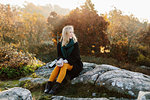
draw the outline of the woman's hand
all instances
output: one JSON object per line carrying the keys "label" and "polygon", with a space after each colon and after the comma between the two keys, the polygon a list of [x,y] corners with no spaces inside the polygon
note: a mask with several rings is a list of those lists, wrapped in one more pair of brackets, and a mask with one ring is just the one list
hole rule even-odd
{"label": "woman's hand", "polygon": [[62,61],[65,63],[69,63],[68,62],[66,59]]}
{"label": "woman's hand", "polygon": [[56,64],[58,67],[62,67],[64,62],[63,63],[63,59],[61,57],[56,63]]}

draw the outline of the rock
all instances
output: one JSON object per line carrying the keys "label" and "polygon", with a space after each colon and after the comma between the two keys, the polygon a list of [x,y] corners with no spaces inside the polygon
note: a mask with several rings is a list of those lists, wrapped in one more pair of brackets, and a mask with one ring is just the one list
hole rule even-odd
{"label": "rock", "polygon": [[141,91],[140,91],[138,95],[138,96],[137,100],[150,100],[150,90],[149,92]]}
{"label": "rock", "polygon": [[22,81],[34,79],[31,77],[25,77],[18,80],[21,81]]}
{"label": "rock", "polygon": [[96,65],[94,69],[92,70],[91,68],[91,70],[86,72],[86,73],[83,74],[78,77],[74,78],[71,82],[73,84],[82,82],[80,83],[86,83],[84,84],[89,83],[95,83],[98,77],[104,73],[108,71],[121,69],[110,65],[103,64],[101,65]]}
{"label": "rock", "polygon": [[30,80],[31,82],[40,84],[44,83],[48,81],[48,79],[44,78],[35,78],[29,77],[25,77],[18,80],[21,81]]}
{"label": "rock", "polygon": [[145,65],[139,67],[145,69],[146,69],[150,70],[150,67],[144,66]]}
{"label": "rock", "polygon": [[[50,68],[47,66],[51,63],[49,61],[49,63],[43,66],[38,68],[35,72],[38,77],[41,77],[39,78],[25,77],[18,80],[21,81],[30,80],[31,82],[36,83],[42,84],[48,81],[51,73],[52,72],[54,68]],[[84,62],[83,65],[84,65],[83,68],[84,69],[80,74],[84,73],[90,70],[93,70],[95,68],[96,64],[92,63],[90,63]]]}
{"label": "rock", "polygon": [[48,79],[42,78],[35,78],[30,81],[34,83],[39,83],[40,84],[44,83],[48,81]]}
{"label": "rock", "polygon": [[11,89],[0,92],[0,100],[32,100],[32,96],[30,91],[26,89],[19,87],[13,87],[15,88],[11,88]]}
{"label": "rock", "polygon": [[49,68],[47,65],[47,64],[43,66],[38,68],[39,69],[35,70],[36,75],[40,77],[46,78],[50,78],[49,77],[54,68],[53,66],[53,68]]}
{"label": "rock", "polygon": [[92,93],[92,96],[96,96],[96,93]]}
{"label": "rock", "polygon": [[83,74],[78,77],[74,78],[71,82],[72,84],[81,83],[85,83],[83,84],[90,83],[106,87],[107,89],[111,91],[115,91],[122,94],[126,94],[131,96],[133,97],[137,97],[139,91],[149,91],[150,89],[150,76],[141,73],[135,72],[134,72],[122,69],[109,65],[104,65],[105,64],[101,65],[96,65],[96,67],[94,69]]}
{"label": "rock", "polygon": [[96,68],[94,67],[98,64],[93,63],[83,62],[83,67],[86,68],[84,67],[89,67]]}
{"label": "rock", "polygon": [[[48,65],[52,62],[47,63],[47,64],[43,66],[38,68],[35,72],[37,76],[47,78],[49,78],[52,71],[53,71],[54,67],[53,68],[49,68]],[[97,64],[91,63],[83,62],[83,71],[79,74],[82,74],[90,70],[94,69]]]}
{"label": "rock", "polygon": [[122,98],[110,97],[108,98],[111,100],[138,100],[136,99],[132,99],[126,98],[120,97]]}
{"label": "rock", "polygon": [[72,98],[61,96],[53,96],[52,95],[51,100],[110,100],[106,98]]}
{"label": "rock", "polygon": [[113,70],[102,74],[103,75],[100,75],[96,82],[97,83],[105,83],[105,85],[104,85],[108,90],[112,91],[112,90],[123,94],[127,94],[134,97],[137,97],[139,91],[149,91],[150,89],[150,76],[140,73],[136,72],[132,72],[127,70]]}
{"label": "rock", "polygon": [[97,64],[85,62],[83,62],[83,71],[79,73],[81,74],[79,75],[83,74],[88,71],[93,70],[96,66]]}

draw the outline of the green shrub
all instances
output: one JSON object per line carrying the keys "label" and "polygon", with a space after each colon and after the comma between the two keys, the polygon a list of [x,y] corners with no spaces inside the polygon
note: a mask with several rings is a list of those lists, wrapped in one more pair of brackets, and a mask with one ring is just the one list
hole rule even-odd
{"label": "green shrub", "polygon": [[2,67],[0,71],[0,79],[3,79],[1,80],[6,79],[20,78],[21,76],[25,76],[29,74],[34,72],[34,71],[41,66],[37,65],[39,66],[33,65],[35,66],[31,65],[26,65],[28,66],[23,66],[17,69],[16,69],[9,67],[5,67],[7,68]]}
{"label": "green shrub", "polygon": [[150,66],[150,57],[146,56],[139,52],[139,56],[137,57],[137,61],[136,62],[141,65]]}
{"label": "green shrub", "polygon": [[10,45],[8,46],[6,46],[0,47],[0,79],[3,80],[9,79],[20,78],[22,76],[28,75],[29,73],[33,73],[36,69],[42,66],[42,62],[38,61],[35,57],[32,57],[32,55],[28,53],[25,53],[21,51],[19,51],[12,46]]}
{"label": "green shrub", "polygon": [[21,87],[28,89],[32,92],[35,91],[37,91],[37,89],[45,89],[42,87],[45,87],[46,83],[47,82],[41,83],[43,84],[35,83],[31,82],[31,80],[27,80],[19,82],[18,86]]}
{"label": "green shrub", "polygon": [[57,47],[50,44],[37,44],[35,45],[30,46],[28,51],[34,54],[37,54],[35,56],[39,59],[44,62],[48,62],[54,60],[57,56],[57,49],[56,51]]}

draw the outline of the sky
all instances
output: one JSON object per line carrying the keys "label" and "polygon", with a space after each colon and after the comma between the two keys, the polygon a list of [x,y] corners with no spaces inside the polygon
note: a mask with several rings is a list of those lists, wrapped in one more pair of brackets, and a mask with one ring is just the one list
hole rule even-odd
{"label": "sky", "polygon": [[[132,14],[136,17],[141,21],[146,20],[149,22],[150,22],[150,14],[149,12],[150,8],[149,3],[150,5],[150,0],[91,0],[94,5],[95,5],[95,9],[97,10],[99,14],[102,14],[107,13],[115,7],[118,9],[120,9],[123,13],[124,14],[128,15]],[[61,7],[65,8],[69,8],[71,10],[77,8],[75,7],[80,7],[80,5],[83,5],[86,0],[0,0],[0,3],[5,4],[9,4],[14,5],[23,6],[23,5],[25,1],[34,3],[36,5],[47,5],[45,4],[59,5]]]}

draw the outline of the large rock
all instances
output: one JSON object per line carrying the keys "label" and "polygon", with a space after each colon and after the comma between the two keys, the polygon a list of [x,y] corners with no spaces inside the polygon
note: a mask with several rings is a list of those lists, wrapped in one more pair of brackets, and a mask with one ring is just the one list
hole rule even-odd
{"label": "large rock", "polygon": [[109,90],[112,91],[112,90],[120,93],[129,95],[135,97],[137,97],[139,91],[149,91],[150,89],[150,76],[146,75],[141,73],[128,71],[129,70],[120,69],[116,67],[108,65],[98,65],[92,70],[87,72],[72,80],[72,84],[79,83],[79,82],[86,83],[90,83],[88,82],[99,85],[103,85],[105,87]]}
{"label": "large rock", "polygon": [[0,100],[32,100],[32,96],[30,91],[26,89],[19,87],[13,87],[15,88],[11,88],[11,89],[0,92]]}
{"label": "large rock", "polygon": [[[49,68],[49,66],[47,66],[51,63],[50,62],[45,65],[37,69],[35,72],[38,77],[41,77],[39,78],[25,77],[19,79],[19,81],[22,81],[29,80],[34,83],[37,83],[42,84],[48,81],[49,78],[51,73],[52,72],[54,68]],[[82,74],[86,72],[94,69],[96,65],[97,64],[91,63],[83,62],[83,71],[79,74]]]}
{"label": "large rock", "polygon": [[104,73],[112,70],[116,70],[121,69],[110,65],[103,64],[101,65],[96,65],[95,68],[90,70],[83,74],[78,77],[75,78],[71,81],[72,83],[73,84],[82,82],[80,83],[95,83],[96,82],[98,77]]}
{"label": "large rock", "polygon": [[125,70],[114,70],[112,71],[108,71],[108,72],[103,74],[97,79],[97,83],[105,83],[105,87],[110,90],[116,91],[120,93],[127,94],[132,95],[130,96],[136,97],[138,96],[138,92],[141,91],[149,91],[150,89],[150,76],[140,73],[136,72],[133,72]]}
{"label": "large rock", "polygon": [[94,69],[95,68],[97,64],[93,63],[83,62],[83,69],[80,73],[80,75],[86,73],[86,72]]}
{"label": "large rock", "polygon": [[140,91],[138,95],[138,96],[137,100],[150,100],[150,91],[148,92],[144,91]]}
{"label": "large rock", "polygon": [[145,65],[141,66],[140,67],[140,68],[150,70],[150,67],[144,66]]}
{"label": "large rock", "polygon": [[72,98],[61,96],[53,96],[52,95],[51,100],[110,100],[106,98]]}
{"label": "large rock", "polygon": [[[36,75],[40,77],[49,78],[50,75],[54,68],[53,66],[53,68],[49,68],[49,66],[48,65],[52,62],[50,62],[45,65],[39,68],[35,71]],[[90,70],[93,70],[95,68],[96,64],[93,63],[83,62],[83,71],[79,74],[82,74]]]}
{"label": "large rock", "polygon": [[50,78],[49,77],[54,68],[53,66],[53,68],[49,68],[49,66],[47,66],[51,63],[50,62],[48,63],[47,64],[43,66],[38,68],[35,72],[37,76],[46,78]]}
{"label": "large rock", "polygon": [[48,79],[44,78],[35,78],[29,77],[25,77],[18,80],[20,81],[24,81],[29,80],[33,83],[42,84],[48,81]]}

